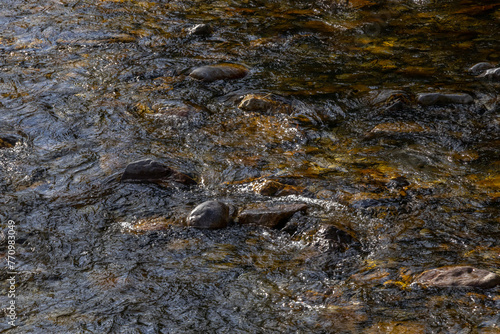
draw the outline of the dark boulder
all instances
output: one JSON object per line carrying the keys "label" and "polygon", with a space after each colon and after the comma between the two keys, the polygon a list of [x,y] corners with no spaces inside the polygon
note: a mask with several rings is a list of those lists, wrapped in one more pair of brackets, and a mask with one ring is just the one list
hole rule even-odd
{"label": "dark boulder", "polygon": [[232,80],[244,78],[249,72],[248,68],[242,65],[236,64],[221,64],[217,65],[212,65],[199,67],[193,70],[189,75],[191,77],[197,80],[205,82],[211,82],[219,80]]}
{"label": "dark boulder", "polygon": [[189,215],[187,219],[187,225],[190,226],[202,229],[218,229],[227,227],[231,219],[229,206],[227,204],[217,201],[207,201],[197,206]]}
{"label": "dark boulder", "polygon": [[415,282],[428,287],[466,287],[489,288],[495,287],[495,286],[500,284],[500,276],[497,275],[489,271],[468,266],[456,266],[454,267],[442,267],[426,271],[416,278]]}
{"label": "dark boulder", "polygon": [[167,166],[159,162],[149,159],[148,159],[130,163],[126,168],[121,178],[121,182],[166,182],[171,181],[186,185],[192,185],[197,183],[192,178],[185,174],[178,172]]}
{"label": "dark boulder", "polygon": [[308,207],[306,204],[288,204],[260,203],[248,207],[241,211],[238,216],[238,222],[241,224],[248,224],[264,226],[270,228],[280,228],[284,227],[288,220],[297,212],[305,212]]}

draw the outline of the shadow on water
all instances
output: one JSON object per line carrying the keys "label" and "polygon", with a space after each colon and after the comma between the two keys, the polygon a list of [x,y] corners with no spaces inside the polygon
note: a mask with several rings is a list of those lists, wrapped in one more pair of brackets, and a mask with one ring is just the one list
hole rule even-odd
{"label": "shadow on water", "polygon": [[[500,7],[496,1],[443,1],[292,1],[178,1],[88,0],[34,1],[4,0],[0,6],[0,258],[8,264],[10,220],[15,222],[15,266],[1,268],[1,333],[404,333],[494,333],[500,328],[498,286],[491,289],[425,289],[411,283],[424,270],[451,265],[470,265],[500,274],[499,167],[500,127],[498,81],[470,74],[467,69],[478,62],[500,63],[498,47]],[[239,209],[256,202],[308,204],[307,213],[296,213],[280,230],[235,223],[223,230],[198,230],[184,226],[185,218],[200,202],[217,198]],[[197,185],[120,183],[120,177],[129,162],[150,158],[195,178]],[[238,80],[199,82],[188,75],[196,67],[224,63],[247,65],[250,74]],[[472,103],[423,105],[418,102],[421,93],[469,93]],[[259,95],[266,108],[244,107],[247,94]],[[192,34],[195,24],[211,24],[210,33]],[[7,307],[14,300],[17,318],[12,328]],[[281,198],[265,184],[278,185],[287,191]],[[15,271],[15,298],[9,297],[11,273]]]}

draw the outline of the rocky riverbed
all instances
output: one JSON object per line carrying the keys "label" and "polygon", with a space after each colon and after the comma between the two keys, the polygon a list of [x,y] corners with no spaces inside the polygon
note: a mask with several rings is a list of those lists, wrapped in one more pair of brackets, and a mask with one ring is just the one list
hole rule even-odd
{"label": "rocky riverbed", "polygon": [[59,1],[4,0],[0,7],[0,256],[9,266],[1,268],[2,290],[0,304],[3,311],[0,332],[29,333],[496,333],[500,325],[500,228],[500,122],[499,75],[500,5],[494,1],[293,1],[167,1],[63,0]]}

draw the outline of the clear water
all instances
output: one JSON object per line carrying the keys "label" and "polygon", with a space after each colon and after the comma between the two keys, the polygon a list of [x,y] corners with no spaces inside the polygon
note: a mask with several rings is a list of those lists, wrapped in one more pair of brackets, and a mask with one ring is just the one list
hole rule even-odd
{"label": "clear water", "polygon": [[[446,265],[468,264],[500,274],[500,151],[499,82],[475,79],[466,69],[478,62],[500,63],[500,7],[496,1],[351,1],[347,4],[328,1],[261,1],[3,0],[0,6],[0,135],[9,134],[21,139],[15,147],[0,149],[0,215],[3,234],[1,257],[7,263],[8,220],[16,222],[16,327],[12,327],[5,315],[0,323],[1,333],[496,333],[500,327],[499,287],[488,290],[432,290],[410,285],[414,277],[424,270]],[[221,231],[201,231],[183,227],[183,218],[198,204],[209,199],[221,199],[239,208],[257,201],[307,202],[310,206],[307,215],[292,218],[299,227],[297,233],[236,225]],[[129,162],[152,157],[197,178],[199,186],[189,188],[119,183],[119,176]],[[226,62],[249,66],[250,76],[238,81],[199,83],[186,76],[193,67]],[[462,92],[474,96],[474,104],[422,108],[415,103],[415,95],[424,92]],[[258,178],[273,178],[301,189],[303,194],[278,199],[254,194],[251,185]],[[240,96],[256,92],[286,102],[286,107],[272,112],[244,112],[237,107]],[[330,224],[350,232],[359,242],[344,250],[328,249],[317,230]],[[1,308],[9,306],[9,267],[2,267]],[[189,36],[187,29],[202,22],[215,27],[210,37]],[[164,224],[161,230],[141,232],[135,227],[156,219]],[[399,99],[406,102],[401,109],[388,107]],[[404,91],[387,102],[390,90]]]}

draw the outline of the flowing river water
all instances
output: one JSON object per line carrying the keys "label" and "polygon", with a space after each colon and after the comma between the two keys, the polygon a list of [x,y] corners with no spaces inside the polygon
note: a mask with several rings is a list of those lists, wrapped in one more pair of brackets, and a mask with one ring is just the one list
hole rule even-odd
{"label": "flowing river water", "polygon": [[[450,265],[470,265],[500,274],[500,82],[474,76],[467,70],[478,62],[500,63],[500,4],[495,1],[387,1],[179,0],[2,0],[0,7],[0,138],[0,176],[1,260],[6,263],[8,230],[16,229],[14,267],[1,266],[1,333],[500,333],[500,289],[427,289],[411,283],[424,270]],[[255,202],[307,203],[307,212],[293,215],[290,228],[278,229],[236,224],[221,230],[201,230],[184,226],[184,219],[197,204],[216,198],[238,208]],[[130,162],[151,158],[195,178],[196,187],[120,182],[120,176]],[[225,63],[245,65],[251,73],[242,79],[203,82],[187,76],[194,67]],[[421,105],[417,95],[431,92],[465,93],[473,97],[472,104]],[[273,180],[296,189],[293,195],[276,197],[253,191],[262,180]],[[246,94],[260,94],[276,103],[268,110],[241,110],[239,103]],[[326,225],[346,231],[356,242],[334,248],[321,234]],[[203,36],[191,33],[196,24],[209,24],[213,31]],[[7,305],[15,301],[15,327],[9,322]],[[9,286],[15,287],[15,298],[8,297]],[[151,228],[151,222],[159,222],[160,228]]]}

